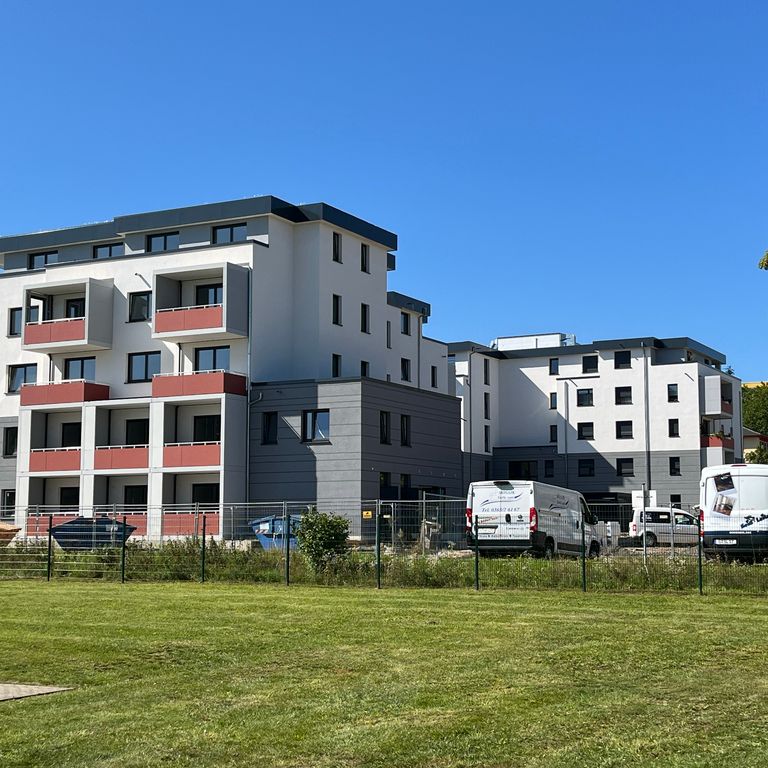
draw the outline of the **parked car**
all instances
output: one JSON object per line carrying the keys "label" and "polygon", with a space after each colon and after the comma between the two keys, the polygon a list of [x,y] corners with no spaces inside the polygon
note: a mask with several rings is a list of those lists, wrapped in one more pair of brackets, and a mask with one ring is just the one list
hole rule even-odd
{"label": "parked car", "polygon": [[635,509],[630,523],[629,532],[630,536],[637,539],[642,544],[644,535],[646,546],[651,547],[660,544],[668,545],[672,544],[674,524],[674,545],[696,545],[698,541],[698,527],[695,520],[690,516],[674,508],[664,507],[646,507],[645,512],[645,525],[643,525],[643,509]]}
{"label": "parked car", "polygon": [[477,520],[477,547],[482,551],[504,553],[527,552],[549,558],[557,554],[579,555],[582,550],[582,534],[586,553],[592,558],[600,554],[600,543],[595,526],[597,521],[581,494],[575,491],[532,481],[502,480],[470,483],[467,500],[467,532],[470,543],[474,544],[475,530],[474,525]]}

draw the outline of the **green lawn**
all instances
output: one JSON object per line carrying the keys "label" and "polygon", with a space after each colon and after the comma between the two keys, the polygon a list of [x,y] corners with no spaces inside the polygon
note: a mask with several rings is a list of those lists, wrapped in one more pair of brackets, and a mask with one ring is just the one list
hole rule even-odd
{"label": "green lawn", "polygon": [[118,584],[59,581],[52,583],[0,582],[0,681],[75,686],[70,692],[0,704],[0,766],[69,767],[106,766],[562,766],[765,766],[768,762],[768,614],[764,598],[528,591],[397,590],[194,584]]}

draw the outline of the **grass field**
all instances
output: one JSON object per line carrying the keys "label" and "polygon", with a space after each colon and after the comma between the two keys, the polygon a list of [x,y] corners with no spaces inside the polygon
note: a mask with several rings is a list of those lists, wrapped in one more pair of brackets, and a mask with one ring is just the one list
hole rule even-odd
{"label": "grass field", "polygon": [[341,588],[176,584],[34,583],[0,582],[0,681],[75,686],[74,691],[0,704],[0,766],[71,767],[118,766],[766,766],[768,746],[768,612],[763,598],[527,591],[389,590],[382,592]]}

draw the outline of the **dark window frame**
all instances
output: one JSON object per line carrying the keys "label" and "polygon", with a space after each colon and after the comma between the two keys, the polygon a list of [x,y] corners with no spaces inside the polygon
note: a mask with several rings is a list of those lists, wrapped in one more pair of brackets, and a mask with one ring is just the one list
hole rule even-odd
{"label": "dark window frame", "polygon": [[[149,441],[149,417],[138,418],[126,419],[125,424],[125,439],[126,445],[134,445],[139,446],[148,445]],[[137,442],[130,433],[132,429],[138,429],[140,424],[142,435],[145,439]]]}
{"label": "dark window frame", "polygon": [[[7,366],[6,383],[6,392],[9,394],[15,394],[19,393],[23,384],[32,383],[36,383],[37,377],[37,364],[35,363],[27,364],[15,364]],[[17,389],[11,389],[11,384],[14,372],[24,370],[24,380],[22,381]],[[33,372],[33,378],[29,380],[28,375],[31,368]]]}
{"label": "dark window frame", "polygon": [[333,231],[332,236],[332,261],[335,263],[343,263],[343,252],[342,237],[341,233]]}
{"label": "dark window frame", "polygon": [[582,358],[582,374],[598,373],[599,355],[583,355]]}
{"label": "dark window frame", "polygon": [[400,414],[400,445],[403,447],[411,447],[411,416],[407,414]]}
{"label": "dark window frame", "polygon": [[577,425],[577,439],[581,440],[592,441],[594,440],[594,422],[579,422]]}
{"label": "dark window frame", "polygon": [[[85,297],[79,297],[77,298],[67,298],[65,304],[65,318],[71,319],[84,318],[86,309],[86,301]],[[74,307],[78,308],[75,310],[81,314],[70,314],[70,310]]]}
{"label": "dark window frame", "polygon": [[[215,283],[211,283],[199,284],[195,286],[195,306],[205,306],[209,307],[214,306],[219,306],[223,305],[224,293],[224,289],[223,282],[217,282]],[[216,299],[218,294],[221,295],[217,297],[221,300],[210,302],[200,302],[200,291],[206,291],[210,292],[212,289],[214,294],[214,299]]]}
{"label": "dark window frame", "polygon": [[[99,260],[121,257],[125,255],[125,242],[114,242],[98,245],[94,245],[92,251],[92,259]],[[108,249],[106,255],[99,255],[99,251],[104,249]],[[121,249],[120,252],[115,252],[117,249]]]}
{"label": "dark window frame", "polygon": [[365,273],[370,274],[370,250],[369,245],[365,243],[361,243],[361,272]]}
{"label": "dark window frame", "polygon": [[557,392],[549,392],[549,410],[557,410]]}
{"label": "dark window frame", "polygon": [[411,382],[412,373],[411,368],[411,360],[408,358],[401,358],[401,381]]}
{"label": "dark window frame", "polygon": [[[302,442],[306,443],[321,444],[331,443],[330,409],[311,409],[302,411]],[[328,436],[323,438],[313,437],[319,429],[318,424],[318,417],[321,415],[327,415],[328,419],[327,428]]]}
{"label": "dark window frame", "polygon": [[553,375],[555,376],[559,375],[559,358],[555,357],[549,359],[549,375]]}
{"label": "dark window frame", "polygon": [[[146,235],[145,246],[145,251],[148,253],[157,253],[172,252],[180,249],[180,232],[177,230],[158,233],[154,233]],[[162,249],[156,249],[152,247],[152,241],[159,238],[163,238],[163,245]],[[172,248],[168,248],[169,238],[175,238],[177,239],[176,247]]]}
{"label": "dark window frame", "polygon": [[343,326],[343,309],[342,296],[337,294],[332,294],[332,324],[338,326]]}
{"label": "dark window frame", "polygon": [[[247,242],[247,222],[239,222],[228,224],[211,226],[211,245],[217,245]],[[244,230],[244,236],[241,238],[235,238],[234,233],[235,228]],[[228,232],[229,239],[223,240],[218,239],[219,232]]]}
{"label": "dark window frame", "polygon": [[681,467],[681,457],[677,456],[669,456],[669,475],[672,476],[678,477],[682,476]]}
{"label": "dark window frame", "polygon": [[[193,418],[193,442],[198,443],[214,443],[221,442],[221,414],[196,414]],[[205,436],[210,434],[212,436]]]}
{"label": "dark window frame", "polygon": [[3,431],[3,458],[12,458],[17,456],[18,450],[18,426],[6,426]]}
{"label": "dark window frame", "polygon": [[587,459],[578,459],[577,470],[577,477],[595,477],[595,461],[592,457]]}
{"label": "dark window frame", "polygon": [[371,334],[370,325],[370,305],[365,303],[361,303],[360,318],[360,329],[362,333]]}
{"label": "dark window frame", "polygon": [[382,445],[391,445],[391,412],[389,411],[379,410],[379,443]]}
{"label": "dark window frame", "polygon": [[617,458],[616,471],[617,476],[622,477],[635,477],[634,468],[634,458]]}
{"label": "dark window frame", "polygon": [[[677,383],[667,384],[667,402],[674,403],[679,403],[679,386]],[[674,390],[671,389],[674,388]]]}
{"label": "dark window frame", "polygon": [[[148,497],[148,486],[146,485],[130,484],[132,485],[125,485],[123,493],[123,505],[134,509],[143,507],[146,508]],[[138,500],[129,497],[138,492],[140,498]]]}
{"label": "dark window frame", "polygon": [[[633,420],[622,420],[615,422],[615,435],[617,440],[634,439]],[[628,428],[629,434],[622,434],[627,428],[628,424]]]}
{"label": "dark window frame", "polygon": [[370,362],[365,360],[360,360],[360,375],[362,378],[366,378],[370,377]]}
{"label": "dark window frame", "polygon": [[[53,250],[51,251],[41,251],[28,254],[27,265],[28,270],[40,269],[43,268],[53,261],[51,257],[58,256],[58,250]],[[36,265],[35,262],[42,257],[42,265]]]}
{"label": "dark window frame", "polygon": [[614,369],[631,369],[632,363],[631,350],[620,350],[614,352]]}
{"label": "dark window frame", "polygon": [[510,460],[507,464],[507,473],[510,479],[517,480],[529,480],[538,481],[538,460]]}
{"label": "dark window frame", "polygon": [[483,381],[484,385],[489,386],[490,384],[490,360],[487,358],[483,358]]}
{"label": "dark window frame", "polygon": [[[146,379],[146,375],[149,370],[149,362],[150,356],[157,355],[158,359],[162,364],[162,356],[160,351],[156,350],[151,351],[128,353],[128,365],[126,383],[144,383],[151,382],[153,374]],[[144,357],[144,368],[145,378],[132,378],[132,360],[141,358]],[[159,372],[162,370],[161,364]]]}
{"label": "dark window frame", "polygon": [[[140,291],[138,292],[130,292],[128,295],[128,318],[127,322],[131,323],[140,322],[147,322],[151,320],[152,316],[152,291]],[[146,317],[133,317],[134,300],[142,297],[146,298]]]}
{"label": "dark window frame", "polygon": [[555,425],[549,425],[549,443],[558,443],[558,431],[556,423]]}
{"label": "dark window frame", "polygon": [[491,407],[490,392],[483,392],[483,411],[485,420],[491,420]]}
{"label": "dark window frame", "polygon": [[[63,380],[69,381],[78,380],[95,381],[96,361],[95,356],[86,356],[84,357],[65,358],[64,363]],[[93,361],[93,377],[85,376],[84,363]],[[71,375],[71,368],[73,364],[79,364],[80,370],[80,375],[75,376]]]}
{"label": "dark window frame", "polygon": [[[615,387],[615,405],[629,405],[633,404],[632,391],[632,386],[621,386],[619,387]],[[628,399],[626,399],[627,393],[628,391]]]}
{"label": "dark window frame", "polygon": [[594,390],[591,388],[583,388],[581,389],[577,389],[576,397],[577,403],[576,402],[577,407],[594,407]]}
{"label": "dark window frame", "polygon": [[411,335],[411,317],[409,313],[401,310],[401,320],[400,327],[401,335]]}
{"label": "dark window frame", "polygon": [[[230,345],[219,345],[215,346],[207,346],[195,348],[194,353],[194,371],[199,372],[223,370],[228,371],[230,360],[229,355],[230,349]],[[213,352],[213,363],[214,367],[201,369],[199,361],[200,353],[203,352]],[[227,350],[227,366],[223,368],[217,367],[217,361],[218,353],[224,350]]]}
{"label": "dark window frame", "polygon": [[[82,447],[82,422],[78,421],[74,422],[65,422],[61,423],[61,448],[73,448]],[[75,441],[75,435],[77,439]]]}
{"label": "dark window frame", "polygon": [[[22,334],[24,323],[24,316],[23,307],[13,307],[8,309],[8,328],[7,337],[20,337]],[[18,332],[13,332],[14,324],[14,318],[18,318]]]}
{"label": "dark window frame", "polygon": [[676,438],[680,438],[680,427],[678,417],[673,419],[668,419],[668,437]]}
{"label": "dark window frame", "polygon": [[431,374],[430,372],[431,380],[431,388],[438,388],[438,370],[437,366],[432,365],[431,368]]}
{"label": "dark window frame", "polygon": [[332,353],[331,378],[340,378],[342,374],[342,355],[337,353]]}
{"label": "dark window frame", "polygon": [[276,445],[278,441],[279,411],[266,411],[262,412],[261,429],[261,445]]}

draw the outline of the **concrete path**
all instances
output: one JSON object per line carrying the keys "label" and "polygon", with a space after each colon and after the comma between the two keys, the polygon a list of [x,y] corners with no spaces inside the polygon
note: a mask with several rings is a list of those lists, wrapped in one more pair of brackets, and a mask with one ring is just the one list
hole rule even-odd
{"label": "concrete path", "polygon": [[33,685],[9,684],[0,683],[0,701],[18,699],[31,696],[41,695],[70,690],[72,688]]}

